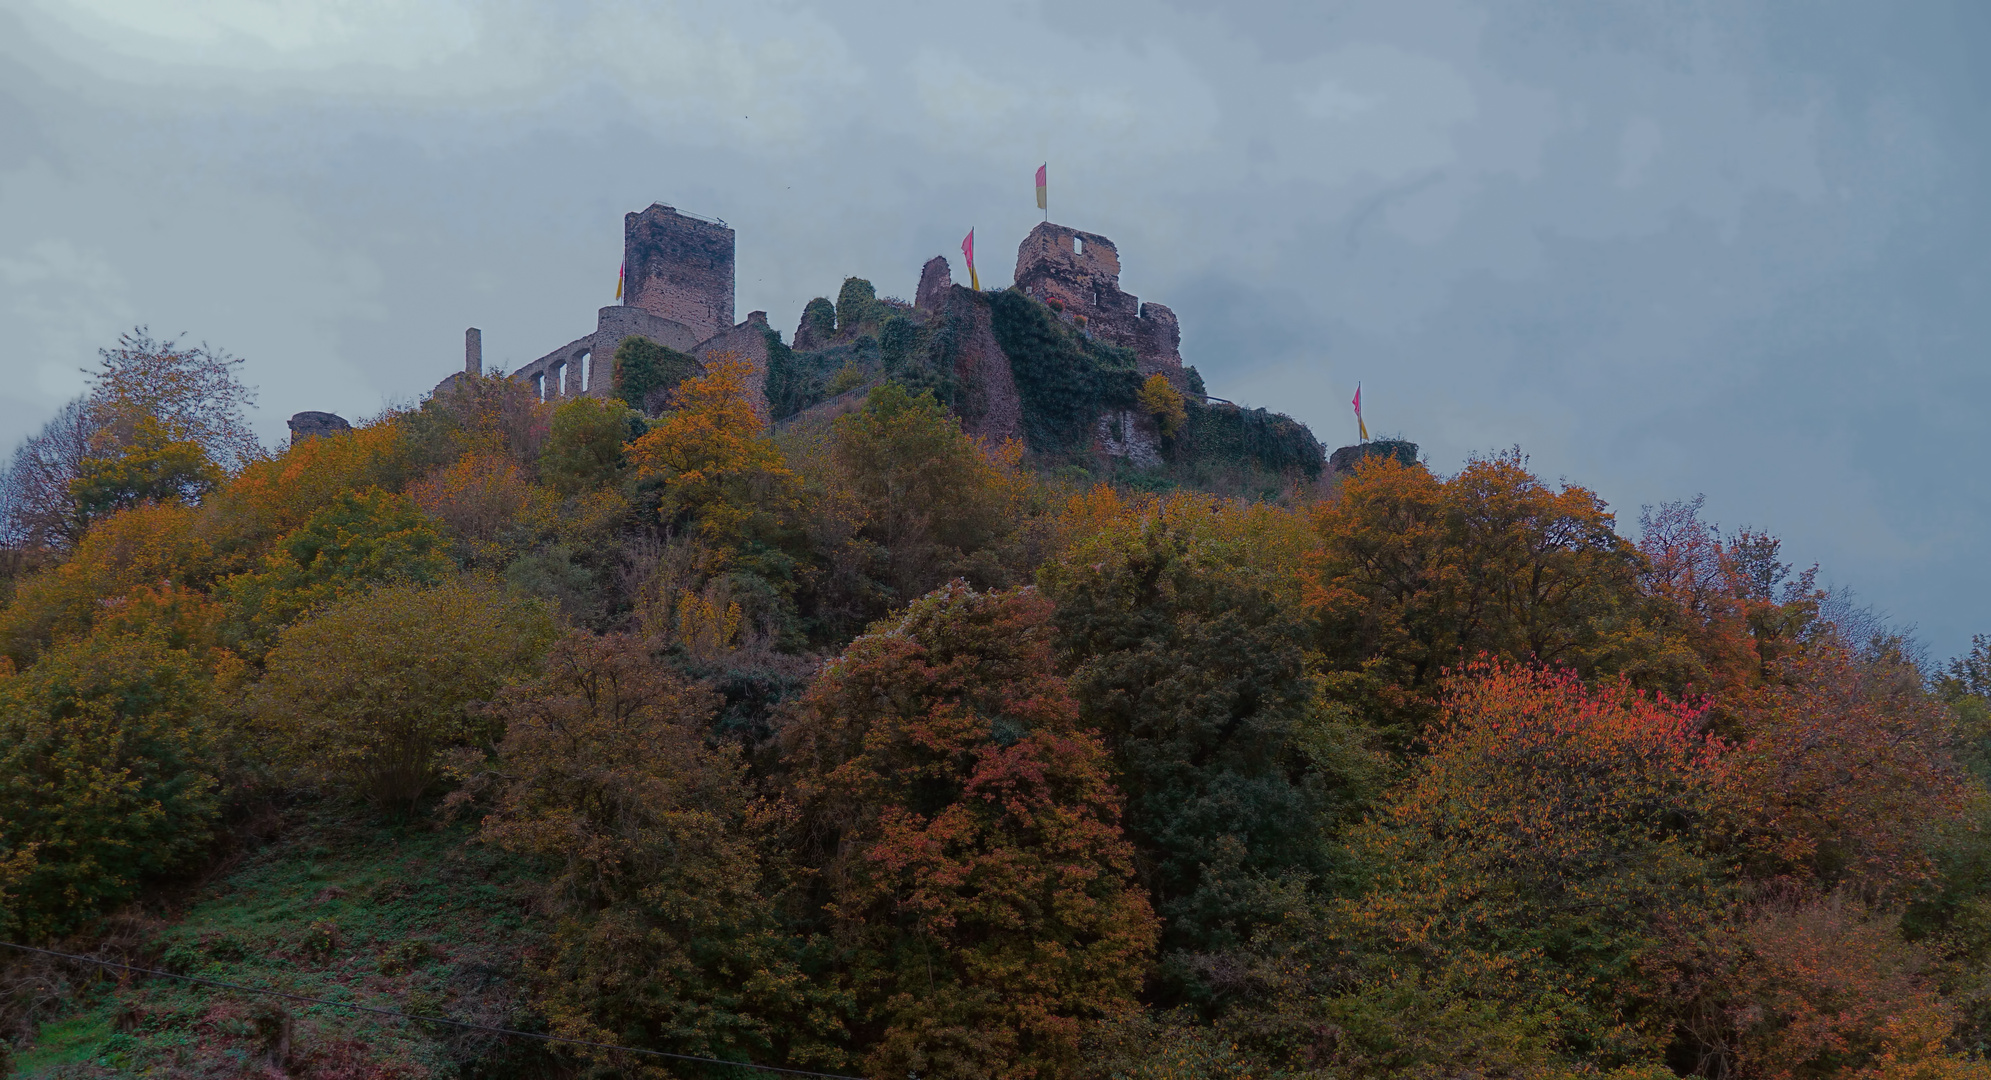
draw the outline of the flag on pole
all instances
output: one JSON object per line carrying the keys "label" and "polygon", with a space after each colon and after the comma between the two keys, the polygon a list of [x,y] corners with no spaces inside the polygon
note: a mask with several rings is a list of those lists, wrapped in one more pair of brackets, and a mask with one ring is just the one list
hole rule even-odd
{"label": "flag on pole", "polygon": [[1036,202],[1039,209],[1047,212],[1047,163],[1040,165],[1035,175]]}
{"label": "flag on pole", "polygon": [[624,278],[626,270],[626,261],[618,270],[618,279],[615,294],[615,298],[619,300],[623,298],[624,292]]}
{"label": "flag on pole", "polygon": [[979,293],[979,284],[974,261],[974,231],[972,227],[962,243],[962,250],[971,278],[971,287]]}
{"label": "flag on pole", "polygon": [[1358,421],[1358,429],[1361,441],[1367,441],[1369,437],[1362,416],[1361,393],[1360,383],[1358,381],[1358,387],[1352,402],[1355,414]]}

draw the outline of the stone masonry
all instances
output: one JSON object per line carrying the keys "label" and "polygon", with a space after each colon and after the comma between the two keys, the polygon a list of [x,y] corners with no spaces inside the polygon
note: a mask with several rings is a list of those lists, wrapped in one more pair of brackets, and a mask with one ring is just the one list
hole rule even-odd
{"label": "stone masonry", "polygon": [[[509,378],[530,383],[539,397],[548,401],[575,396],[607,397],[613,393],[613,355],[623,339],[641,337],[707,362],[722,355],[746,361],[752,369],[748,379],[763,410],[767,362],[766,313],[755,312],[737,326],[732,322],[735,302],[734,231],[721,223],[682,213],[660,203],[625,216],[623,303],[598,309],[596,330],[561,346],[510,373]],[[480,330],[467,330],[465,372],[451,375],[436,387],[437,394],[482,371]]]}
{"label": "stone masonry", "polygon": [[293,414],[287,422],[291,435],[291,443],[296,444],[315,438],[351,431],[350,425],[344,418],[332,413],[317,411],[307,411]]}
{"label": "stone masonry", "polygon": [[1116,247],[1105,237],[1048,222],[1037,225],[1020,244],[1013,286],[1059,310],[1065,319],[1103,341],[1133,350],[1143,375],[1164,374],[1181,390],[1187,386],[1179,349],[1179,325],[1173,312],[1163,304],[1142,303],[1119,288],[1120,264]]}

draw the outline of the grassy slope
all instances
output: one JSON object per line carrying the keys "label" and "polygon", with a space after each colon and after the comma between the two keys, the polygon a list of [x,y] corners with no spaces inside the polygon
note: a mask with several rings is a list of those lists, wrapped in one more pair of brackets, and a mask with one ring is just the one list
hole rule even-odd
{"label": "grassy slope", "polygon": [[[516,861],[470,841],[467,827],[393,826],[358,811],[307,806],[283,837],[250,855],[194,898],[182,915],[153,932],[143,952],[155,967],[208,978],[478,1023],[531,1029],[537,1024],[526,1008],[522,964],[539,932]],[[16,1076],[232,1076],[262,1072],[289,1038],[282,1066],[289,1076],[334,1078],[528,1075],[542,1072],[547,1062],[537,1044],[154,979],[133,981],[76,973],[69,1009],[45,1023],[15,1060]]]}

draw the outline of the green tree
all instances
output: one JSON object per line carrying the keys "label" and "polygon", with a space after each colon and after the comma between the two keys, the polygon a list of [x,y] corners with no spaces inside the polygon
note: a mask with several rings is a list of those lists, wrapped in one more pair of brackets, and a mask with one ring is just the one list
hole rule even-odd
{"label": "green tree", "polygon": [[1057,1077],[1074,1073],[1083,1023],[1130,1007],[1155,943],[1155,919],[1132,879],[1131,850],[1117,828],[1118,806],[1103,745],[1079,724],[1075,704],[1053,666],[1048,601],[1028,590],[980,594],[958,583],[912,604],[903,617],[859,639],[816,680],[784,736],[811,856],[820,871],[834,932],[848,944],[870,1074],[945,1077]]}
{"label": "green tree", "polygon": [[877,322],[885,312],[882,305],[878,303],[873,283],[861,278],[847,277],[841,285],[835,308],[836,328],[839,333],[846,332],[863,325]]}
{"label": "green tree", "polygon": [[147,415],[136,420],[131,436],[113,457],[86,458],[69,487],[80,534],[88,525],[114,512],[146,502],[178,501],[192,505],[226,479],[196,440],[175,437],[161,422]]}
{"label": "green tree", "polygon": [[295,776],[330,790],[357,791],[379,806],[411,805],[431,790],[439,778],[442,755],[457,747],[493,745],[501,734],[498,723],[481,709],[509,680],[532,673],[554,636],[551,620],[541,604],[511,596],[495,583],[467,576],[433,586],[401,581],[350,594],[284,630],[267,659],[267,675],[249,693],[250,709],[274,759]]}
{"label": "green tree", "polygon": [[612,487],[619,481],[627,465],[626,443],[641,436],[645,429],[640,415],[618,400],[578,396],[562,404],[553,414],[549,435],[539,461],[541,478],[559,494],[569,496]]}
{"label": "green tree", "polygon": [[257,656],[267,649],[279,630],[300,615],[360,588],[384,581],[439,582],[454,571],[445,540],[426,516],[405,497],[374,488],[363,491],[342,491],[301,526],[281,537],[257,570],[227,578],[219,589],[235,609],[236,635],[246,653]]}
{"label": "green tree", "polygon": [[539,1005],[559,1035],[739,1060],[782,1060],[819,1068],[842,1065],[838,1016],[844,1009],[833,986],[807,977],[795,958],[799,941],[784,933],[777,906],[791,881],[784,839],[786,808],[755,797],[736,746],[706,743],[719,696],[671,673],[634,638],[572,634],[553,647],[544,676],[504,691],[493,712],[505,725],[494,805],[482,828],[483,839],[550,865],[549,902],[560,913],[554,952],[543,967]]}
{"label": "green tree", "polygon": [[1190,955],[1237,949],[1260,927],[1276,921],[1293,899],[1293,886],[1327,873],[1326,816],[1337,797],[1346,802],[1361,773],[1323,776],[1305,749],[1322,722],[1313,717],[1314,686],[1305,663],[1310,630],[1284,571],[1265,559],[1268,537],[1215,500],[1180,496],[1107,520],[1039,572],[1040,585],[1057,606],[1058,641],[1084,721],[1105,736],[1125,795],[1127,831],[1142,853],[1143,877],[1165,922],[1164,947]]}
{"label": "green tree", "polygon": [[[99,633],[57,644],[26,673],[0,680],[0,852],[20,876],[10,887],[16,925],[33,937],[74,931],[96,915],[132,898],[147,880],[185,866],[207,844],[218,809],[218,777],[222,768],[220,701],[208,672],[192,658],[151,636]],[[22,873],[23,852],[33,858]]]}
{"label": "green tree", "polygon": [[885,561],[883,581],[889,596],[902,599],[923,594],[958,574],[985,586],[1011,584],[994,550],[1017,525],[1024,485],[1013,460],[994,455],[961,430],[960,422],[928,392],[914,396],[898,383],[885,383],[869,393],[861,410],[835,420],[828,450],[836,476],[831,480],[863,511],[856,537],[874,546]]}

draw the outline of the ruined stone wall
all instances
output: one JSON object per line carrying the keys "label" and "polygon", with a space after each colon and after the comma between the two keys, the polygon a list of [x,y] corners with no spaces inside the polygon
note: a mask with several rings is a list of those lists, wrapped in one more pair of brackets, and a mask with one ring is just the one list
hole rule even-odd
{"label": "ruined stone wall", "polygon": [[967,433],[997,441],[1022,437],[1022,407],[1009,361],[994,337],[989,297],[952,282],[947,259],[936,256],[923,267],[914,307],[927,318],[948,320],[955,335],[953,346],[954,373],[962,388],[956,410]]}
{"label": "ruined stone wall", "polygon": [[1162,304],[1140,304],[1138,298],[1119,289],[1120,262],[1116,247],[1106,237],[1051,223],[1040,223],[1020,244],[1014,281],[1017,289],[1058,309],[1063,318],[1101,340],[1134,350],[1142,375],[1165,374],[1181,389],[1187,386],[1179,350],[1179,327],[1173,312]]}
{"label": "ruined stone wall", "polygon": [[295,445],[313,438],[328,436],[350,431],[351,427],[347,421],[336,414],[319,411],[304,411],[292,415],[287,423],[291,444]]}
{"label": "ruined stone wall", "polygon": [[624,283],[626,304],[689,328],[696,342],[734,327],[735,287],[735,233],[729,227],[686,215],[659,203],[625,217]]}

